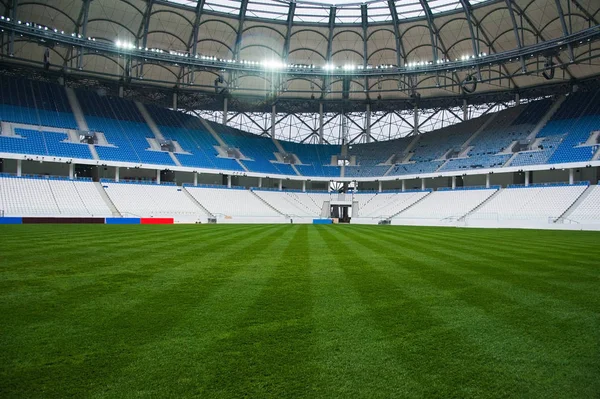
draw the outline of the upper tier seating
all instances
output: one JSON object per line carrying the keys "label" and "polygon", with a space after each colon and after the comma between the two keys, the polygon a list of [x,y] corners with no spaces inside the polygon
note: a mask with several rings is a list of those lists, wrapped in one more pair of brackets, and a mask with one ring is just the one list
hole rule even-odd
{"label": "upper tier seating", "polygon": [[117,209],[125,216],[150,217],[162,217],[164,216],[175,217],[180,220],[194,221],[198,219],[202,216],[206,216],[206,213],[184,193],[182,187],[167,185],[162,185],[139,183],[126,183],[104,182],[102,184],[106,192]]}
{"label": "upper tier seating", "polygon": [[111,147],[103,146],[95,146],[100,159],[107,160],[164,165],[176,165],[167,152],[147,150],[150,146],[146,138],[155,138],[153,133],[145,122],[143,117],[133,102],[118,98],[102,96],[88,91],[78,90],[77,95],[82,110],[90,130],[104,133],[107,140]]}
{"label": "upper tier seating", "polygon": [[2,121],[62,128],[77,129],[77,124],[71,110],[64,88],[56,84],[21,79],[12,77],[0,76],[0,120]]}
{"label": "upper tier seating", "polygon": [[[414,136],[385,142],[348,145],[348,155],[356,158],[356,164],[344,167],[344,177],[401,176],[471,169],[590,161],[600,149],[600,145],[589,139],[592,132],[600,129],[600,92],[571,93],[535,138],[534,144],[537,148],[514,155],[509,147],[512,143],[529,137],[535,127],[552,106],[553,100],[546,99],[511,108],[494,115],[487,115],[421,135],[408,152]],[[213,122],[208,122],[218,136],[214,137],[198,117],[150,105],[145,106],[164,137],[176,141],[180,147],[174,155],[160,150],[155,140],[161,135],[150,127],[133,101],[100,95],[93,91],[76,90],[76,96],[89,129],[103,133],[109,145],[96,145],[95,150],[100,160],[158,165],[168,167],[180,164],[185,167],[240,172],[257,172],[269,175],[340,177],[341,167],[331,164],[333,156],[341,155],[341,146],[281,142],[284,151],[294,153],[301,163],[294,166],[277,162],[278,144],[269,138],[261,137]],[[0,81],[0,120],[3,128],[8,127],[0,136],[0,152],[67,158],[93,159],[89,146],[67,142],[67,130],[76,130],[77,126],[65,89],[57,84],[1,76]],[[218,147],[223,141],[226,147],[236,147],[243,156],[240,161],[221,155]],[[462,158],[445,159],[450,155],[456,156],[457,151]],[[57,133],[51,127],[65,130]]]}
{"label": "upper tier seating", "polygon": [[555,219],[562,215],[577,199],[588,186],[582,185],[574,185],[572,186],[550,186],[548,187],[540,186],[509,188],[503,189],[493,198],[475,211],[469,215],[469,219],[490,220],[522,220],[547,222],[549,218]]}
{"label": "upper tier seating", "polygon": [[111,216],[112,213],[100,195],[95,185],[90,181],[69,180],[52,178],[20,178],[12,176],[0,176],[0,207],[6,216]]}
{"label": "upper tier seating", "polygon": [[445,219],[459,219],[478,206],[496,192],[496,189],[475,189],[473,190],[457,190],[435,191],[413,206],[397,215],[396,218],[403,219],[416,219],[437,221],[441,221]]}

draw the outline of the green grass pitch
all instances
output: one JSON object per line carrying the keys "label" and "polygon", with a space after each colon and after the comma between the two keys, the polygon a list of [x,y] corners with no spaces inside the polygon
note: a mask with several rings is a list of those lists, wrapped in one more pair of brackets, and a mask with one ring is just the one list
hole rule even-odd
{"label": "green grass pitch", "polygon": [[600,233],[376,226],[251,225],[132,226],[26,225],[0,227],[0,397],[5,398],[168,398],[404,398],[524,397],[529,398],[600,398]]}

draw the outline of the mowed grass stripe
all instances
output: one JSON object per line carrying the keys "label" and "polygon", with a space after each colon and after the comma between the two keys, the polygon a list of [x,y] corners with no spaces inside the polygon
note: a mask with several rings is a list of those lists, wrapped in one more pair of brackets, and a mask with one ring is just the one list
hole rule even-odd
{"label": "mowed grass stripe", "polygon": [[[337,253],[346,275],[360,295],[369,310],[371,320],[383,333],[385,338],[395,343],[394,355],[398,358],[398,367],[412,379],[419,382],[419,390],[412,392],[403,392],[398,396],[431,397],[462,397],[472,395],[480,395],[489,390],[500,392],[504,395],[513,391],[517,385],[518,375],[501,368],[495,360],[448,321],[436,313],[430,306],[437,301],[437,293],[427,291],[431,287],[418,285],[419,281],[404,271],[398,279],[393,266],[403,266],[377,258],[372,258],[372,253],[368,253],[362,241],[350,239],[341,234],[342,228],[321,230],[323,238],[330,243],[330,248]],[[453,376],[453,370],[461,368],[461,373]],[[353,259],[360,259],[359,263],[352,263]]]}
{"label": "mowed grass stripe", "polygon": [[[522,305],[530,305],[555,307],[555,301],[566,301],[568,304],[559,304],[558,307],[572,306],[576,312],[586,309],[595,314],[600,305],[595,298],[591,298],[576,287],[571,287],[558,291],[551,279],[566,278],[577,281],[588,281],[594,274],[586,270],[575,273],[561,269],[560,265],[568,264],[573,255],[565,257],[560,255],[554,257],[558,265],[553,265],[546,261],[529,257],[524,259],[495,246],[452,245],[457,241],[449,237],[445,239],[439,238],[440,245],[430,246],[431,240],[426,237],[412,234],[409,239],[398,237],[389,237],[388,241],[382,238],[381,243],[391,242],[400,244],[404,251],[412,252],[406,255],[412,258],[419,252],[420,258],[425,260],[430,259],[433,263],[448,264],[454,266],[447,269],[450,273],[457,272],[460,279],[464,281],[460,274],[464,272],[471,272],[479,274],[480,278],[487,279],[488,284],[497,286],[499,292],[514,292],[517,297],[523,298],[530,301]],[[428,251],[418,251],[419,247]],[[515,292],[520,289],[525,291],[519,293]]]}
{"label": "mowed grass stripe", "polygon": [[[217,275],[209,276],[203,273],[188,281],[193,299],[186,311],[163,336],[160,341],[146,343],[140,346],[133,361],[118,372],[113,373],[109,379],[110,383],[105,390],[98,391],[98,397],[111,396],[125,389],[135,390],[136,394],[141,396],[162,397],[170,395],[179,396],[191,392],[201,396],[205,386],[209,386],[210,374],[228,359],[223,352],[215,349],[218,343],[232,335],[239,327],[240,320],[248,313],[262,291],[269,285],[268,281],[273,271],[272,266],[268,261],[272,256],[272,251],[277,251],[289,242],[292,232],[286,227],[270,228],[268,235],[253,236],[241,238],[237,249],[224,248],[224,256],[215,259],[211,268],[224,268],[232,272],[222,276]],[[172,303],[181,303],[181,294],[174,293]],[[206,286],[215,280],[215,286]],[[170,373],[163,372],[171,369]]]}
{"label": "mowed grass stripe", "polygon": [[[406,279],[405,271],[409,270],[426,284],[415,288],[424,295],[423,289],[431,290],[431,295],[443,296],[445,305],[434,309],[442,310],[458,300],[459,315],[466,313],[471,323],[480,318],[480,327],[485,327],[489,338],[480,340],[486,342],[496,350],[510,348],[509,353],[513,358],[515,370],[530,367],[529,376],[523,376],[524,388],[532,390],[532,394],[547,391],[548,395],[565,395],[572,392],[585,396],[598,390],[598,383],[586,367],[599,353],[598,344],[600,336],[594,326],[600,326],[598,314],[583,314],[565,310],[558,304],[550,308],[541,303],[537,307],[525,305],[509,286],[500,291],[466,273],[457,270],[459,263],[451,263],[444,259],[425,256],[418,260],[414,254],[424,254],[430,247],[421,248],[413,240],[411,249],[402,254],[393,255],[389,250],[389,243],[372,236],[360,238],[348,229],[339,229],[346,236],[353,236],[359,247],[366,247],[364,253],[383,254],[391,262],[395,262],[403,269],[397,279]],[[571,377],[568,388],[551,384],[552,375],[560,370]],[[503,331],[503,344],[494,346],[494,338],[497,331]],[[535,385],[527,380],[547,379],[547,385]],[[392,276],[398,272],[387,267],[385,271]],[[582,331],[594,332],[586,336],[581,335]],[[573,341],[568,341],[567,336],[575,337]],[[521,291],[522,296],[533,294]],[[373,262],[374,266],[379,267],[377,262]],[[466,321],[464,326],[471,327]],[[587,384],[580,384],[583,379]],[[493,281],[493,277],[486,279]],[[448,315],[449,322],[452,316]]]}
{"label": "mowed grass stripe", "polygon": [[362,259],[355,257],[340,257],[340,247],[336,242],[323,237],[324,233],[329,227],[311,229],[312,251],[310,255],[310,262],[312,266],[312,283],[315,300],[313,312],[317,353],[315,357],[315,367],[318,371],[316,389],[324,397],[337,398],[360,397],[408,397],[422,392],[423,386],[421,379],[416,380],[408,368],[397,355],[397,346],[396,339],[391,339],[380,329],[374,321],[368,305],[362,298],[359,290],[355,289],[355,282],[347,276],[344,268],[349,263],[355,267],[362,267]]}
{"label": "mowed grass stripe", "polygon": [[0,397],[303,397],[318,398],[351,397],[552,397],[597,398],[600,394],[600,322],[597,307],[600,301],[599,233],[380,226],[217,225],[165,226],[36,226],[0,226]]}
{"label": "mowed grass stripe", "polygon": [[[229,273],[236,272],[226,260],[228,256],[243,256],[246,251],[251,252],[260,239],[272,239],[280,234],[282,226],[262,226],[262,234],[254,235],[245,245],[239,240],[247,234],[243,229],[205,247],[206,251],[197,253],[193,246],[183,246],[174,258],[174,264],[165,263],[162,257],[149,256],[141,259],[132,258],[127,265],[135,268],[128,276],[121,275],[120,283],[113,279],[113,284],[90,284],[101,292],[76,289],[70,292],[55,292],[56,296],[47,300],[45,306],[38,304],[32,308],[43,313],[45,308],[47,313],[34,315],[32,325],[22,325],[11,334],[12,340],[7,342],[5,352],[19,351],[27,353],[34,364],[14,364],[17,379],[39,382],[40,389],[50,380],[63,381],[78,377],[84,379],[100,377],[90,372],[97,368],[106,374],[119,369],[121,363],[128,363],[137,355],[130,349],[159,339],[179,318],[185,318],[185,309],[195,304],[191,299],[207,293],[212,285],[219,287]],[[61,361],[48,368],[48,374],[39,374],[39,362],[37,347],[31,331],[38,334],[41,330],[52,335],[57,346],[65,349],[60,356]],[[31,315],[24,314],[24,308],[5,308],[2,314],[16,318],[26,316],[24,320],[32,320]],[[186,289],[195,282],[206,282],[205,290],[195,291]],[[114,356],[109,368],[103,362]],[[79,353],[82,357],[71,359],[73,353]],[[176,270],[179,265],[188,265],[185,269]],[[56,311],[47,312],[48,305]],[[136,271],[140,266],[136,264],[136,259],[143,267]],[[58,382],[54,387],[60,389]],[[226,261],[219,263],[220,258]]]}

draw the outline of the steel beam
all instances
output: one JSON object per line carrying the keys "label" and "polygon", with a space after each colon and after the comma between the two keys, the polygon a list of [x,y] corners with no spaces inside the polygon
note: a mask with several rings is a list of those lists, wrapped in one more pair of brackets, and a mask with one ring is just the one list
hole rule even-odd
{"label": "steel beam", "polygon": [[[368,61],[368,39],[367,41],[368,33],[368,21],[367,4],[361,4],[361,21],[363,37],[363,68],[367,69]],[[368,77],[364,77],[364,90],[366,94],[367,99],[371,98],[370,97],[370,93],[368,89],[369,86],[368,81]]]}
{"label": "steel beam", "polygon": [[571,0],[571,1],[576,7],[576,8],[580,10],[588,20],[589,21],[595,25],[600,25],[599,21],[583,7],[581,6],[577,0]]}
{"label": "steel beam", "polygon": [[402,66],[402,59],[406,64],[406,55],[404,51],[399,30],[399,24],[395,0],[388,0],[388,7],[390,11],[391,16],[394,29],[395,42],[396,48],[396,62],[398,66]]}
{"label": "steel beam", "polygon": [[[513,7],[512,9],[513,0],[505,0],[506,5],[512,22],[513,30],[518,47],[520,49],[523,47],[521,39],[519,35],[518,28],[515,17]],[[520,57],[521,66],[523,71],[526,71],[526,67],[525,62],[523,56]]]}
{"label": "steel beam", "polygon": [[287,29],[285,38],[284,42],[283,55],[283,62],[287,62],[289,55],[291,33],[293,25],[293,21],[295,13],[296,5],[296,1],[289,3],[288,13],[287,18]]}
{"label": "steel beam", "polygon": [[[147,5],[145,12],[143,16],[141,29],[142,31],[141,37],[142,41],[142,47],[147,49],[147,39],[149,27],[150,19],[151,12],[154,0],[148,0]],[[144,60],[140,60],[140,65],[138,69],[138,76],[143,77]],[[139,38],[138,41],[139,43]]]}
{"label": "steel beam", "polygon": [[[89,7],[92,0],[83,0],[82,9],[82,19],[83,17],[82,26],[82,36],[86,38],[87,36],[87,28],[89,13]],[[84,48],[82,45],[79,49],[79,52],[77,64],[77,68],[81,70],[83,65],[83,56]]]}
{"label": "steel beam", "polygon": [[243,29],[245,21],[246,13],[248,4],[248,0],[241,0],[240,7],[240,11],[238,17],[239,22],[238,27],[234,49],[233,59],[239,60],[239,55],[241,47],[241,43],[243,34]]}
{"label": "steel beam", "polygon": [[433,63],[436,64],[438,59],[437,48],[437,39],[438,37],[437,30],[433,22],[433,15],[429,6],[426,0],[419,0],[422,7],[425,13],[426,19],[428,25],[432,49]]}
{"label": "steel beam", "polygon": [[[563,32],[563,36],[565,36],[565,37],[569,35],[569,31],[565,20],[564,15],[562,8],[560,4],[560,0],[555,0],[555,2],[557,9]],[[570,43],[568,45],[569,55],[569,59],[572,63],[574,60],[574,56],[573,49]]]}
{"label": "steel beam", "polygon": [[[476,57],[480,54],[479,45],[478,41],[475,35],[475,31],[473,25],[472,18],[471,13],[472,15],[472,7],[469,0],[460,0],[463,9],[465,13],[468,24],[471,40],[473,53]],[[481,70],[479,66],[477,66],[478,80],[481,80]]]}
{"label": "steel beam", "polygon": [[[16,21],[17,19],[17,14],[18,0],[12,0],[10,8],[10,14],[12,21]],[[14,51],[15,32],[13,30],[10,34],[9,41],[9,55],[13,57]]]}

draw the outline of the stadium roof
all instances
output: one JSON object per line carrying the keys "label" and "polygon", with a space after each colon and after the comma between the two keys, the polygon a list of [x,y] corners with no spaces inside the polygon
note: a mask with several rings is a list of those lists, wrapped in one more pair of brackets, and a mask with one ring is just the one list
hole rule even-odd
{"label": "stadium roof", "polygon": [[[343,0],[323,2],[310,1],[250,0],[38,0],[23,2],[0,0],[0,14],[23,22],[28,21],[95,40],[77,47],[53,37],[51,62],[73,72],[115,78],[122,77],[171,88],[175,85],[212,94],[223,88],[236,97],[342,100],[364,102],[376,99],[395,100],[465,95],[464,85],[475,79],[477,93],[521,90],[550,83],[570,82],[600,74],[597,58],[600,54],[599,36],[600,2],[595,0],[379,0],[360,2]],[[13,60],[42,61],[44,50],[39,41],[25,36],[9,37],[5,34],[2,41],[13,40]],[[167,61],[122,50],[123,54],[102,50],[115,45],[136,50],[160,49],[162,53],[180,55],[180,61]],[[199,57],[225,62],[214,67],[190,62]],[[290,66],[309,68],[299,72],[291,70]],[[551,76],[548,61],[555,65],[555,73]]]}

